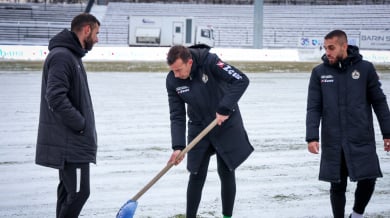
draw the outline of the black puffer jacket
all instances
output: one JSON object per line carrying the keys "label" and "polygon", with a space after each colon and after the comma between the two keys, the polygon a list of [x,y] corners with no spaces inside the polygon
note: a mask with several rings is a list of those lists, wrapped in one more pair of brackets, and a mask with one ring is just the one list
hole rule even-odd
{"label": "black puffer jacket", "polygon": [[319,126],[321,121],[321,150],[322,148],[319,180],[334,182],[340,181],[340,171],[341,153],[344,152],[350,179],[354,181],[370,178],[376,178],[382,176],[376,151],[374,128],[373,124],[372,107],[377,115],[383,136],[386,138],[390,138],[390,114],[386,99],[381,87],[378,76],[374,67],[370,62],[362,60],[358,47],[354,46],[348,46],[348,57],[343,61],[335,65],[330,65],[326,55],[322,58],[324,63],[314,68],[312,72],[309,85],[306,124],[306,141],[319,140]]}
{"label": "black puffer jacket", "polygon": [[237,103],[245,91],[249,83],[249,79],[241,72],[235,68],[221,61],[215,54],[209,53],[209,49],[205,48],[191,48],[193,63],[191,70],[190,77],[184,80],[175,78],[172,71],[167,75],[166,84],[168,95],[170,112],[172,144],[173,149],[183,149],[186,144],[185,136],[186,126],[186,111],[185,104],[187,104],[187,113],[189,118],[188,125],[188,143],[197,136],[209,123],[215,119],[216,112],[223,115],[230,115],[229,119],[225,121],[222,125],[216,127],[188,153],[187,167],[190,172],[196,172],[209,145],[211,144],[222,158],[230,169],[235,169],[249,156],[253,149],[248,139],[247,134],[244,128],[239,108]]}
{"label": "black puffer jacket", "polygon": [[82,48],[76,35],[72,32],[65,29],[50,40],[49,47],[50,52],[44,64],[42,79],[40,113],[36,153],[36,163],[40,165],[61,169],[63,168],[65,162],[78,163],[96,163],[97,141],[93,108],[86,75],[81,58],[85,55],[86,51]]}

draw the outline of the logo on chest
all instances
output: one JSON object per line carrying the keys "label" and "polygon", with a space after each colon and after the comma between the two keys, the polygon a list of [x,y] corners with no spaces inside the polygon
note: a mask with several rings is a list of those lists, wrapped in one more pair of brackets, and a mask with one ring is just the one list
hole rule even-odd
{"label": "logo on chest", "polygon": [[202,79],[203,83],[207,83],[208,79],[208,78],[207,74],[203,74],[202,77]]}
{"label": "logo on chest", "polygon": [[360,73],[356,70],[355,69],[352,73],[352,78],[355,79],[359,79],[360,77]]}
{"label": "logo on chest", "polygon": [[182,94],[190,91],[190,88],[187,86],[181,86],[176,88],[176,92],[179,94]]}
{"label": "logo on chest", "polygon": [[321,78],[321,83],[332,83],[334,82],[334,78],[333,75],[322,75]]}

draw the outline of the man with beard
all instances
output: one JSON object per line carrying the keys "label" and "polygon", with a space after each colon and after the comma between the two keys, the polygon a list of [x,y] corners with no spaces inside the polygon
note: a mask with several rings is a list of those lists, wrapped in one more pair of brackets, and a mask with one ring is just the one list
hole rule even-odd
{"label": "man with beard", "polygon": [[90,193],[89,173],[90,163],[96,163],[97,141],[94,113],[86,73],[81,59],[98,41],[97,34],[99,33],[100,23],[92,14],[82,13],[72,20],[70,31],[65,29],[52,38],[49,43],[49,53],[44,63],[42,79],[40,112],[36,153],[36,163],[43,166],[59,169],[59,183],[57,191],[57,199],[56,218],[77,218],[88,198]]}
{"label": "man with beard", "polygon": [[385,151],[390,151],[390,114],[386,98],[381,88],[381,84],[373,64],[362,59],[357,46],[348,45],[347,36],[342,30],[335,30],[325,35],[324,46],[326,54],[322,57],[323,63],[313,69],[309,83],[307,105],[306,130],[306,137],[309,152],[318,154],[320,149],[319,138],[319,126],[321,121],[321,159],[319,179],[330,183],[330,199],[334,218],[344,218],[346,199],[345,195],[347,184],[347,176],[352,181],[357,181],[353,210],[349,217],[356,218],[363,218],[363,214],[374,191],[376,179],[382,176],[376,150],[372,111],[373,109],[377,117],[383,137]]}

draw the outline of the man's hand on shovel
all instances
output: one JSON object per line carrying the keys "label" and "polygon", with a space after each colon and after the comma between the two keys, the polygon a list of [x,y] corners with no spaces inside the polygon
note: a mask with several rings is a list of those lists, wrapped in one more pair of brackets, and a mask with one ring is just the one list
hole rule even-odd
{"label": "man's hand on shovel", "polygon": [[221,126],[223,122],[229,118],[229,116],[227,115],[223,115],[216,113],[216,115],[217,125]]}
{"label": "man's hand on shovel", "polygon": [[184,159],[185,155],[186,154],[179,156],[179,155],[181,152],[181,150],[175,150],[172,154],[168,162],[168,163],[172,164],[177,165]]}
{"label": "man's hand on shovel", "polygon": [[184,155],[191,149],[206,135],[217,125],[217,119],[215,119],[203,130],[187,145],[183,151],[177,150],[174,151],[167,165],[150,181],[131,199],[126,202],[120,209],[117,214],[116,218],[133,218],[137,205],[137,200],[154,184],[174,165],[172,164],[178,164],[184,159]]}

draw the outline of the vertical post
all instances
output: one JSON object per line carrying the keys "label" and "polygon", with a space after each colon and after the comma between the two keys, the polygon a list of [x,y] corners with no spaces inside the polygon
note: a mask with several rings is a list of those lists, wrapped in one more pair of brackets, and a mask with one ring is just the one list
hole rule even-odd
{"label": "vertical post", "polygon": [[[90,13],[92,6],[93,8],[94,0],[88,0],[87,6],[86,7],[84,11],[84,12],[89,13]],[[82,7],[82,3],[80,0],[80,4]]]}
{"label": "vertical post", "polygon": [[265,1],[261,0],[254,0],[254,21],[253,19],[254,27],[253,31],[254,33],[253,42],[253,46],[255,49],[259,49],[263,48],[263,2]]}

